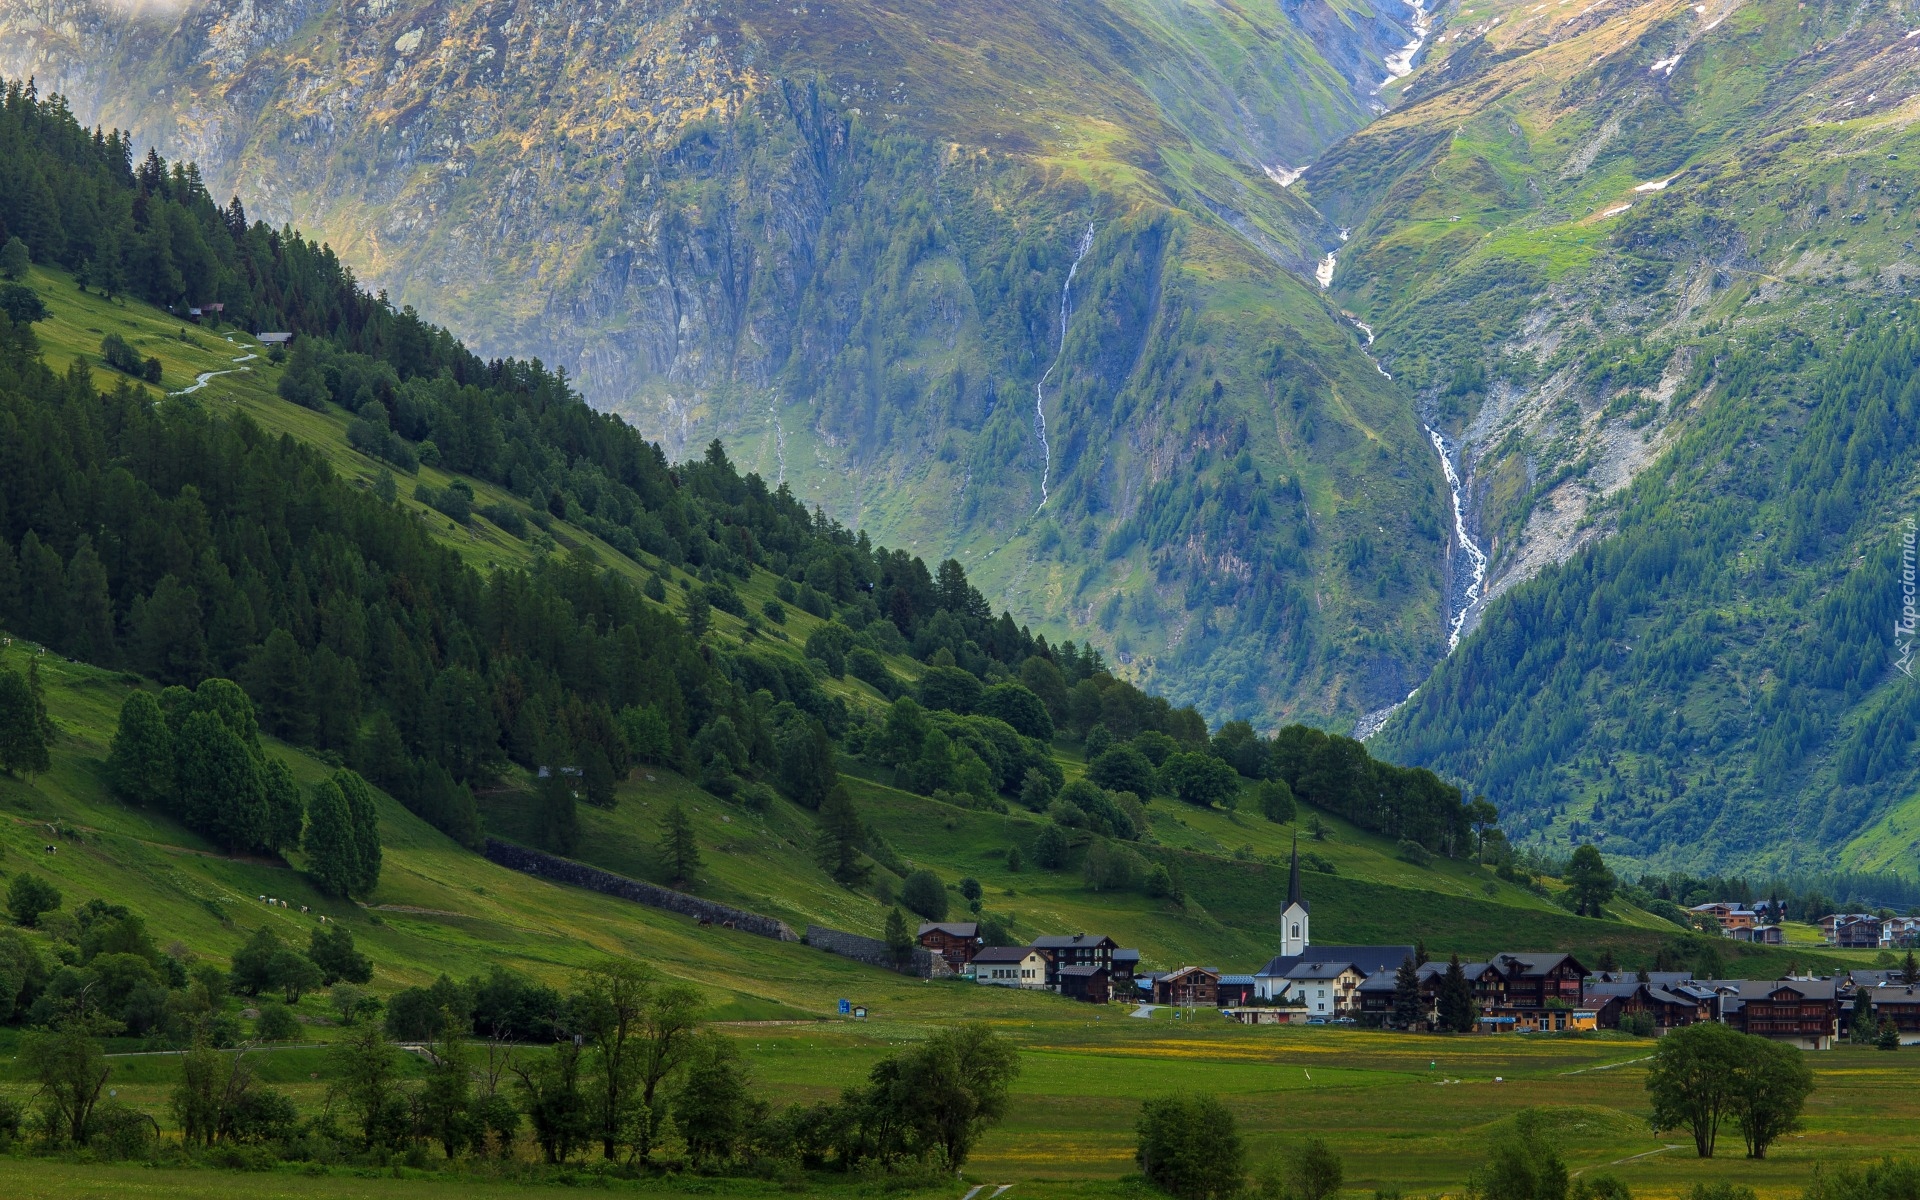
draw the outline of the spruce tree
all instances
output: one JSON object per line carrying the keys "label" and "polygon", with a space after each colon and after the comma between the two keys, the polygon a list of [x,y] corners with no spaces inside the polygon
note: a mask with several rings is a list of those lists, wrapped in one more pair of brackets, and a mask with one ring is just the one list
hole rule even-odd
{"label": "spruce tree", "polygon": [[89,537],[83,534],[67,567],[68,645],[74,655],[84,661],[97,665],[108,665],[115,661],[114,618],[106,571]]}
{"label": "spruce tree", "polygon": [[863,860],[861,849],[865,839],[864,830],[850,793],[844,786],[836,785],[828,794],[820,809],[817,857],[821,865],[838,883],[851,888],[864,887],[872,870]]}
{"label": "spruce tree", "polygon": [[536,790],[539,806],[541,843],[548,849],[562,855],[570,855],[576,850],[580,834],[575,791],[570,778],[564,774],[556,759],[548,758],[555,763],[546,777],[538,780]]}
{"label": "spruce tree", "polygon": [[279,853],[299,847],[303,827],[304,811],[299,786],[291,770],[279,760],[269,760],[263,772],[265,806],[263,832],[260,848],[270,853]]}
{"label": "spruce tree", "polygon": [[14,775],[42,773],[50,769],[50,758],[41,707],[36,701],[28,681],[11,668],[0,669],[0,768]]}
{"label": "spruce tree", "polygon": [[209,711],[195,711],[186,718],[177,741],[177,778],[178,815],[189,827],[208,836],[231,853],[259,846],[266,833],[266,802],[261,765],[238,736]]}
{"label": "spruce tree", "polygon": [[354,851],[354,873],[352,888],[354,894],[364,896],[370,894],[377,885],[382,865],[382,851],[379,831],[377,806],[370,787],[360,775],[348,769],[336,770],[331,778],[344,797],[349,815]]}
{"label": "spruce tree", "polygon": [[351,893],[358,875],[358,852],[353,832],[351,815],[346,800],[337,783],[328,778],[313,787],[307,807],[307,824],[304,841],[307,871],[321,891],[334,896],[345,897]]}
{"label": "spruce tree", "polygon": [[1405,959],[1396,972],[1393,1005],[1394,1024],[1403,1029],[1413,1029],[1420,1023],[1423,1017],[1417,969],[1414,958],[1410,956]]}
{"label": "spruce tree", "polygon": [[115,792],[123,799],[136,805],[165,808],[171,800],[174,782],[174,736],[155,697],[147,691],[134,691],[123,703],[108,760],[109,775]]}
{"label": "spruce tree", "polygon": [[1465,975],[1457,952],[1450,957],[1449,965],[1440,985],[1439,998],[1440,1025],[1443,1030],[1460,1033],[1470,1032],[1474,1029],[1475,1017],[1471,988]]}
{"label": "spruce tree", "polygon": [[892,907],[889,912],[885,925],[884,940],[897,965],[903,965],[910,959],[914,945],[914,940],[904,914],[899,907]]}
{"label": "spruce tree", "polygon": [[663,866],[671,882],[678,887],[685,887],[693,881],[702,863],[692,823],[682,806],[676,803],[668,812],[662,823],[660,853]]}

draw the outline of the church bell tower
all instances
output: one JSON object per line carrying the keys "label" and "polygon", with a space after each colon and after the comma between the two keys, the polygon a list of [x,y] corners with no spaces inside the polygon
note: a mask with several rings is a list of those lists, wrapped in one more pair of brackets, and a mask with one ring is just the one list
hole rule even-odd
{"label": "church bell tower", "polygon": [[1304,956],[1310,943],[1309,915],[1311,906],[1301,896],[1299,856],[1296,833],[1293,843],[1287,903],[1281,915],[1281,957]]}

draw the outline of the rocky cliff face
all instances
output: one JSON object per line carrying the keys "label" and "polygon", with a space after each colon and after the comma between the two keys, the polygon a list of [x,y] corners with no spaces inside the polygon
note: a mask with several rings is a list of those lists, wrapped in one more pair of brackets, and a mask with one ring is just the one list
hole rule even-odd
{"label": "rocky cliff face", "polygon": [[737,458],[886,541],[958,558],[1024,621],[1097,642],[1148,683],[1224,715],[1357,714],[1405,691],[1445,647],[1440,584],[1446,496],[1407,396],[1375,371],[1311,281],[1334,230],[1281,184],[1382,108],[1424,11],[1398,2],[1186,4],[1125,0],[974,4],[651,0],[200,0],[185,3],[25,0],[0,13],[0,69],[66,93],[85,118],[131,128],[248,197],[255,213],[318,231],[369,280],[489,351],[563,363],[595,403],[623,412],[677,458],[722,435]]}

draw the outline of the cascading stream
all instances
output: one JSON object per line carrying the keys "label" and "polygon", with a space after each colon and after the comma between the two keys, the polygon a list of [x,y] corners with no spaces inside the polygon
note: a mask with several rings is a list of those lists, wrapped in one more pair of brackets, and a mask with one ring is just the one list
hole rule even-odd
{"label": "cascading stream", "polygon": [[1452,460],[1450,449],[1444,437],[1429,426],[1425,426],[1426,431],[1441,460],[1444,475],[1450,489],[1453,511],[1455,537],[1472,564],[1471,580],[1464,592],[1459,610],[1449,615],[1449,654],[1457,647],[1465,620],[1480,599],[1488,563],[1487,556],[1469,536],[1465,520],[1460,478]]}
{"label": "cascading stream", "polygon": [[1036,513],[1043,508],[1049,497],[1050,467],[1050,446],[1044,409],[1044,390],[1064,351],[1064,345],[1071,313],[1070,294],[1077,269],[1091,249],[1094,235],[1094,225],[1091,220],[1078,245],[1076,254],[1063,285],[1060,306],[1060,349],[1036,386],[1036,431],[1043,453],[1042,499],[1035,509]]}

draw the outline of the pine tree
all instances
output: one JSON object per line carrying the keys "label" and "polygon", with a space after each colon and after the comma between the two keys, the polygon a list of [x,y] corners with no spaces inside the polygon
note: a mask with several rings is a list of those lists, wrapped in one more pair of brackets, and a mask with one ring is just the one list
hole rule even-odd
{"label": "pine tree", "polygon": [[165,808],[170,805],[174,783],[174,754],[173,735],[155,697],[147,691],[134,691],[123,703],[108,760],[109,775],[115,792],[123,799],[136,805]]}
{"label": "pine tree", "polygon": [[702,864],[701,858],[691,821],[683,807],[677,802],[669,811],[663,821],[659,846],[662,863],[671,882],[677,887],[684,887],[692,883]]}
{"label": "pine tree", "polygon": [[307,807],[307,824],[304,843],[308,873],[322,891],[334,896],[345,897],[352,892],[357,877],[358,855],[347,801],[336,783],[328,778],[313,787]]}
{"label": "pine tree", "polygon": [[345,799],[349,815],[354,857],[353,894],[364,896],[372,893],[378,882],[382,866],[382,856],[377,807],[371,790],[363,778],[353,771],[341,768],[331,777]]}
{"label": "pine tree", "polygon": [[1472,1032],[1475,1022],[1475,1015],[1471,989],[1465,975],[1457,952],[1450,957],[1449,965],[1440,985],[1439,998],[1440,1025],[1443,1030],[1460,1033]]}
{"label": "pine tree", "polygon": [[1400,1029],[1413,1029],[1420,1023],[1423,1017],[1417,968],[1414,958],[1410,956],[1404,960],[1396,972],[1393,1005],[1394,1022]]}
{"label": "pine tree", "polygon": [[816,850],[819,863],[836,881],[849,888],[864,887],[871,874],[871,869],[863,860],[861,848],[865,840],[864,830],[850,793],[844,786],[836,785],[828,794],[819,811],[819,838]]}
{"label": "pine tree", "polygon": [[45,728],[30,685],[19,673],[9,668],[0,668],[0,768],[14,775],[43,773],[51,768]]}

